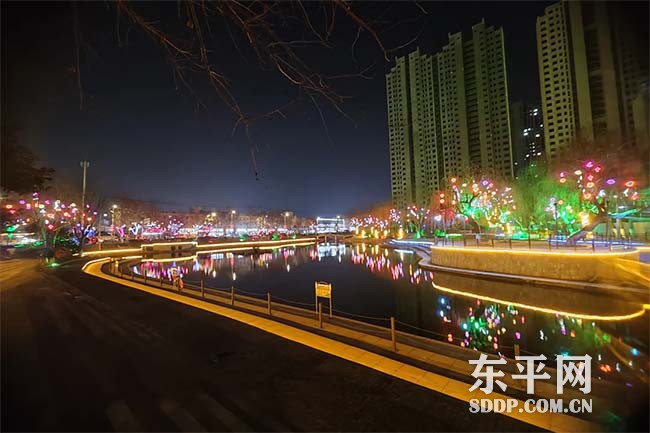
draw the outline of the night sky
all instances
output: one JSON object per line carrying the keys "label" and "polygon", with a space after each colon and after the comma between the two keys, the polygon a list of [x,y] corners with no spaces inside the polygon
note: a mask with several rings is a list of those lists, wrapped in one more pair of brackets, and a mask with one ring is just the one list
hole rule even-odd
{"label": "night sky", "polygon": [[[191,75],[192,85],[206,108],[197,109],[196,98],[182,86],[177,87],[163,51],[138,29],[129,27],[124,17],[120,21],[120,41],[118,45],[115,6],[107,2],[78,3],[82,39],[81,74],[85,99],[83,111],[79,106],[79,94],[74,67],[76,62],[71,3],[2,2],[3,117],[19,124],[21,140],[37,152],[46,163],[56,169],[59,180],[80,181],[79,160],[90,160],[89,188],[108,198],[127,193],[132,198],[158,202],[165,208],[182,209],[198,205],[210,208],[293,210],[304,216],[343,214],[390,198],[390,183],[384,75],[392,66],[366,34],[356,46],[356,59],[363,67],[377,62],[371,70],[372,78],[337,81],[339,93],[352,96],[343,107],[352,120],[337,113],[323,100],[317,100],[323,110],[327,132],[314,105],[307,100],[290,108],[286,118],[258,121],[250,131],[258,150],[255,157],[259,179],[255,177],[250,143],[241,129],[231,135],[236,117],[216,97],[201,75]],[[419,3],[430,13],[424,16],[415,5],[407,3],[354,3],[357,12],[378,16],[381,10],[388,24],[407,21],[381,36],[387,47],[397,47],[417,36],[417,42],[393,53],[402,56],[419,46],[426,54],[439,50],[447,41],[447,34],[462,30],[469,35],[472,25],[485,18],[487,24],[504,27],[511,101],[539,102],[534,20],[550,2],[450,3]],[[240,34],[233,35],[241,54],[223,29],[215,26],[210,47],[218,53],[219,67],[230,80],[234,91],[244,109],[256,114],[278,106],[296,94],[296,89],[275,72],[261,71],[252,53],[246,51]],[[316,70],[332,73],[350,73],[357,68],[349,50],[357,28],[341,15],[336,25],[334,49],[314,48],[300,51]],[[137,4],[140,13],[164,24],[178,24],[177,2]]]}

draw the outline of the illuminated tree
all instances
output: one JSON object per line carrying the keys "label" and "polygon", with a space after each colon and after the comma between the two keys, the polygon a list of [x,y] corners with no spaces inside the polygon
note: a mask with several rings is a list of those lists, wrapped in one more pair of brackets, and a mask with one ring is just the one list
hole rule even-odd
{"label": "illuminated tree", "polygon": [[515,207],[511,187],[497,185],[494,181],[484,178],[473,178],[461,179],[454,177],[449,180],[449,185],[447,189],[436,193],[439,208],[443,213],[452,210],[457,215],[462,215],[471,226],[475,232],[481,232],[481,224],[486,227],[500,225],[506,223]]}
{"label": "illuminated tree", "polygon": [[66,204],[59,200],[41,198],[38,193],[33,193],[30,198],[22,198],[3,205],[10,217],[2,223],[5,228],[23,226],[39,233],[42,242],[49,251],[66,240],[72,241],[76,245],[75,249],[79,249],[96,230],[94,225],[98,212],[91,209],[91,205],[87,203],[85,213],[74,203]]}
{"label": "illuminated tree", "polygon": [[513,185],[513,197],[517,207],[513,212],[513,218],[523,231],[540,230],[551,226],[555,227],[558,221],[563,222],[568,228],[574,224],[575,216],[579,212],[578,201],[579,195],[575,189],[565,184],[559,184],[554,176],[550,173],[547,165],[541,160],[527,166],[527,167],[520,171]]}
{"label": "illuminated tree", "polygon": [[414,233],[414,237],[417,239],[421,238],[425,233],[426,224],[430,213],[430,209],[424,208],[419,208],[415,206],[411,206],[407,208],[405,220],[408,231]]}
{"label": "illuminated tree", "polygon": [[581,239],[589,232],[593,231],[598,225],[608,221],[610,216],[619,216],[621,209],[626,214],[634,213],[638,211],[636,206],[640,196],[638,189],[638,180],[627,178],[619,178],[600,163],[590,159],[571,170],[559,172],[559,183],[573,186],[579,196],[579,208],[582,213],[581,228],[568,238],[568,242],[572,244]]}

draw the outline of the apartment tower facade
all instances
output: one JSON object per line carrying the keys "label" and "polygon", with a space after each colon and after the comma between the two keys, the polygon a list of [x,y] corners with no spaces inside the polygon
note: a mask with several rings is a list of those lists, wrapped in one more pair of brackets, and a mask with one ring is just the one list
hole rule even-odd
{"label": "apartment tower facade", "polygon": [[562,1],[546,8],[544,16],[538,17],[536,25],[540,86],[545,134],[545,149],[548,158],[553,159],[575,140],[587,142],[607,141],[618,146],[648,146],[639,137],[643,136],[639,131],[647,130],[647,117],[639,116],[639,100],[645,100],[639,92],[647,91],[648,69],[647,50],[645,53],[624,9],[614,2],[598,2]]}
{"label": "apartment tower facade", "polygon": [[487,26],[482,22],[472,27],[472,38],[466,41],[461,33],[449,34],[449,43],[434,55],[422,54],[419,49],[405,57],[396,58],[396,63],[386,77],[391,168],[391,182],[393,205],[401,210],[410,205],[425,207],[436,190],[440,189],[450,177],[468,174],[473,167],[484,173],[502,177],[512,177],[513,167],[505,54],[502,29]]}

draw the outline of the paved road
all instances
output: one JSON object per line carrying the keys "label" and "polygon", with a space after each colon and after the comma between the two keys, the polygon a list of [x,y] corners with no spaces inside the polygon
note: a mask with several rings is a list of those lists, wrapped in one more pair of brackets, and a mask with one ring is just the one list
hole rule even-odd
{"label": "paved road", "polygon": [[0,262],[0,293],[2,353],[2,431],[135,431],[397,431],[530,431],[533,427],[503,416],[491,414],[478,415],[470,414],[465,403],[233,321],[83,274],[75,267],[40,271],[36,261]]}

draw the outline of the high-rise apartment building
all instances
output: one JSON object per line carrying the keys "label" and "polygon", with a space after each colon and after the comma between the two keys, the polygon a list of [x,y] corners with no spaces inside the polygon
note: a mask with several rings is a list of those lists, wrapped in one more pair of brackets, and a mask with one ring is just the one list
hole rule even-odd
{"label": "high-rise apartment building", "polygon": [[548,157],[552,160],[564,148],[576,139],[587,141],[607,140],[611,144],[627,146],[642,146],[648,143],[638,143],[636,130],[643,127],[634,117],[634,101],[638,96],[643,83],[648,81],[647,51],[643,52],[642,43],[626,15],[625,8],[616,2],[562,1],[545,8],[545,14],[537,19],[537,41],[540,83],[545,132],[545,146]]}
{"label": "high-rise apartment building", "polygon": [[394,206],[402,209],[414,202],[414,181],[413,152],[410,107],[410,92],[408,76],[408,61],[403,57],[396,59],[396,64],[386,77],[388,120],[391,173],[391,194]]}
{"label": "high-rise apartment building", "polygon": [[542,113],[538,106],[526,105],[519,101],[515,101],[510,104],[512,138],[513,160],[514,171],[515,177],[524,168],[536,159],[542,157],[544,153],[544,130],[543,126]]}
{"label": "high-rise apartment building", "polygon": [[487,26],[482,22],[472,27],[472,40],[465,40],[460,32],[449,36],[449,42],[439,53],[432,55],[422,54],[419,49],[405,57],[397,58],[396,64],[386,76],[391,167],[391,182],[393,203],[398,209],[410,205],[427,206],[434,192],[442,187],[448,177],[466,174],[474,167],[487,174],[512,177],[512,154],[506,68],[502,29]]}

